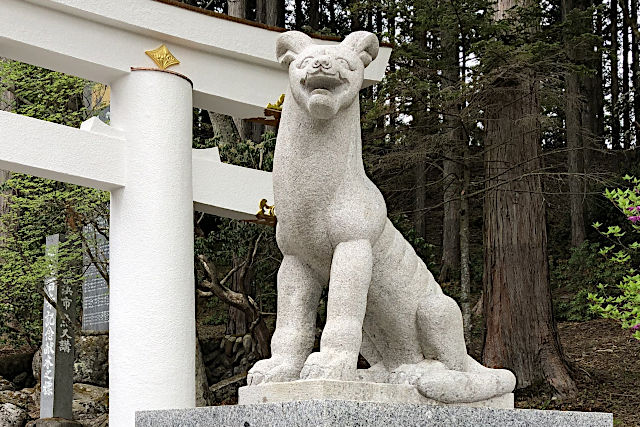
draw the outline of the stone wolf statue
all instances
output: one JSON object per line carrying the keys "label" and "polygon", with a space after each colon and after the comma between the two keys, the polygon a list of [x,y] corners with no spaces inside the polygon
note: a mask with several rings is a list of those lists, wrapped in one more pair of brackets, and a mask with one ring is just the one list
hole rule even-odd
{"label": "stone wolf statue", "polygon": [[[249,372],[248,385],[304,379],[324,379],[412,384],[426,397],[447,403],[474,402],[511,392],[515,386],[515,377],[510,371],[486,368],[466,354],[461,312],[454,300],[445,295],[421,259],[387,218],[386,205],[381,193],[365,174],[361,150],[360,111],[358,97],[365,69],[377,56],[379,45],[375,35],[361,31],[350,34],[338,45],[317,45],[304,33],[292,31],[281,35],[277,42],[277,59],[289,71],[289,81],[276,144],[273,172],[273,182],[278,221],[276,235],[278,245],[284,256],[277,278],[277,322],[272,341],[272,358],[257,362]],[[319,352],[311,353],[314,342],[316,313],[322,288],[329,284],[326,325],[323,331]],[[370,363],[371,369],[356,370],[359,352]]]}

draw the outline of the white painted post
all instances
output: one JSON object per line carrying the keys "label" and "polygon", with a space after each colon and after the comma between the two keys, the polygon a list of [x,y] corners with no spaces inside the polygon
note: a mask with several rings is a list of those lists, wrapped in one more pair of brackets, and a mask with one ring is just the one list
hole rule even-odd
{"label": "white painted post", "polygon": [[115,80],[111,86],[111,125],[124,133],[126,140],[125,158],[126,186],[111,192],[110,328],[109,364],[110,426],[134,426],[136,410],[195,407],[195,309],[193,259],[192,138],[192,89],[190,81],[177,73],[155,70],[133,70],[130,74]]}

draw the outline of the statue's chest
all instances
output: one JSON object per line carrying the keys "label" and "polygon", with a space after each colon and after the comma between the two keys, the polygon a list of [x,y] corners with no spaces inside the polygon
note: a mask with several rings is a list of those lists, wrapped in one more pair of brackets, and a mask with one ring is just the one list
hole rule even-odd
{"label": "statue's chest", "polygon": [[295,203],[296,204],[305,204],[305,210],[308,203],[327,203],[334,195],[348,171],[348,153],[340,151],[323,151],[319,150],[295,151],[291,150],[284,153],[277,153],[274,162],[273,178],[276,201],[278,205]]}

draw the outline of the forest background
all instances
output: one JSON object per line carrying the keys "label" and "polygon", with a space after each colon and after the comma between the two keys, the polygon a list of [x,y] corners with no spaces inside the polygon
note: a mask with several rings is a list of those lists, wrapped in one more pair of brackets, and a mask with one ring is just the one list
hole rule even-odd
{"label": "forest background", "polygon": [[[448,292],[462,307],[470,351],[488,366],[505,367],[517,373],[519,397],[544,396],[542,406],[575,400],[590,383],[578,363],[565,355],[556,322],[584,322],[582,328],[591,330],[595,317],[609,317],[624,327],[617,336],[639,355],[640,293],[636,236],[639,229],[637,140],[640,133],[640,39],[637,0],[606,1],[454,0],[347,1],[307,0],[162,0],[202,12],[226,14],[270,26],[340,37],[357,30],[369,30],[394,47],[387,74],[381,83],[361,91],[364,163],[368,174],[383,191],[390,216]],[[92,247],[80,231],[88,223],[109,237],[101,219],[108,217],[108,193],[1,171],[0,332],[5,346],[38,348],[40,343],[44,273],[43,238],[58,231],[69,236],[64,250],[69,282],[81,286],[78,246]],[[253,335],[261,357],[269,356],[269,341],[275,319],[276,273],[281,257],[272,227],[238,222],[196,213],[194,234],[197,262],[198,328],[218,326],[229,336]],[[108,121],[107,91],[89,82],[5,59],[0,62],[1,109],[76,127],[86,118],[101,113]],[[218,146],[224,161],[270,171],[277,129],[197,109],[194,113],[194,148]],[[634,372],[630,384],[638,391],[640,372]],[[107,261],[99,260],[102,275],[108,280]],[[324,306],[318,312],[318,327],[323,327]]]}

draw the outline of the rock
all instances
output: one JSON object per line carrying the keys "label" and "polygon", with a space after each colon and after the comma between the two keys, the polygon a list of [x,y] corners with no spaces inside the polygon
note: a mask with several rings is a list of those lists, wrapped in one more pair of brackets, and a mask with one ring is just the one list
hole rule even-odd
{"label": "rock", "polygon": [[32,360],[32,374],[35,379],[37,383],[40,383],[41,375],[41,369],[42,357],[41,348],[36,351]]}
{"label": "rock", "polygon": [[235,355],[232,363],[233,363],[234,366],[237,365],[239,360],[243,357],[245,353],[243,348],[241,348]]}
{"label": "rock", "polygon": [[0,427],[22,427],[27,419],[28,415],[26,410],[22,408],[11,403],[0,403]]}
{"label": "rock", "polygon": [[80,427],[83,425],[76,421],[59,418],[46,418],[42,419],[38,419],[27,424],[26,427]]}
{"label": "rock", "polygon": [[227,357],[231,357],[233,353],[233,348],[234,344],[230,341],[225,339],[224,342],[224,351]]}
{"label": "rock", "polygon": [[203,362],[207,365],[209,364],[217,358],[220,353],[217,349],[208,353],[205,353],[203,348]]}
{"label": "rock", "polygon": [[108,387],[108,348],[109,346],[108,335],[82,335],[76,341],[76,352],[74,366],[74,382],[79,383],[96,385],[102,387]]}
{"label": "rock", "polygon": [[223,366],[218,366],[208,371],[208,377],[210,384],[214,384],[220,381],[230,375],[226,375],[229,371],[228,369]]}
{"label": "rock", "polygon": [[232,354],[235,354],[238,350],[242,343],[242,341],[238,342],[239,341],[235,341],[233,345],[232,352]]}
{"label": "rock", "polygon": [[250,334],[248,334],[244,336],[242,340],[242,345],[245,351],[245,353],[247,353],[251,352],[252,348],[252,344],[253,340]]}
{"label": "rock", "polygon": [[[76,341],[74,367],[74,382],[79,383],[96,385],[102,387],[108,387],[108,345],[109,347],[108,335],[84,335],[77,337]],[[33,376],[36,382],[40,383],[41,357],[41,350],[38,350],[33,357],[32,366]]]}
{"label": "rock", "polygon": [[33,400],[31,392],[34,390],[32,389],[23,389],[25,390],[13,391],[4,391],[0,392],[0,404],[10,403],[26,410],[30,404],[32,404]]}
{"label": "rock", "polygon": [[7,378],[14,378],[24,372],[30,372],[32,364],[32,360],[35,352],[29,352],[25,353],[19,353],[0,356],[0,376]]}
{"label": "rock", "polygon": [[76,383],[73,387],[74,391],[73,410],[73,418],[81,422],[86,425],[83,421],[88,420],[94,420],[108,413],[108,389],[106,388],[93,385]]}
{"label": "rock", "polygon": [[16,389],[15,388],[12,382],[7,380],[2,377],[0,377],[0,391],[13,391]]}
{"label": "rock", "polygon": [[12,381],[15,387],[15,389],[20,389],[24,388],[27,384],[27,382],[30,378],[29,379],[29,374],[26,372],[22,372],[22,373],[16,376]]}
{"label": "rock", "polygon": [[203,406],[207,406],[209,403],[209,396],[208,383],[205,365],[204,366],[201,348],[199,340],[196,340],[196,363],[195,384],[196,406],[200,407]]}
{"label": "rock", "polygon": [[86,427],[108,427],[108,414],[104,414],[94,419],[90,419],[84,420],[81,421],[81,425],[82,425]]}
{"label": "rock", "polygon": [[246,385],[246,372],[235,375],[232,377],[219,382],[219,383],[212,385],[209,389],[212,397],[217,404],[225,400],[236,396],[239,387]]}

